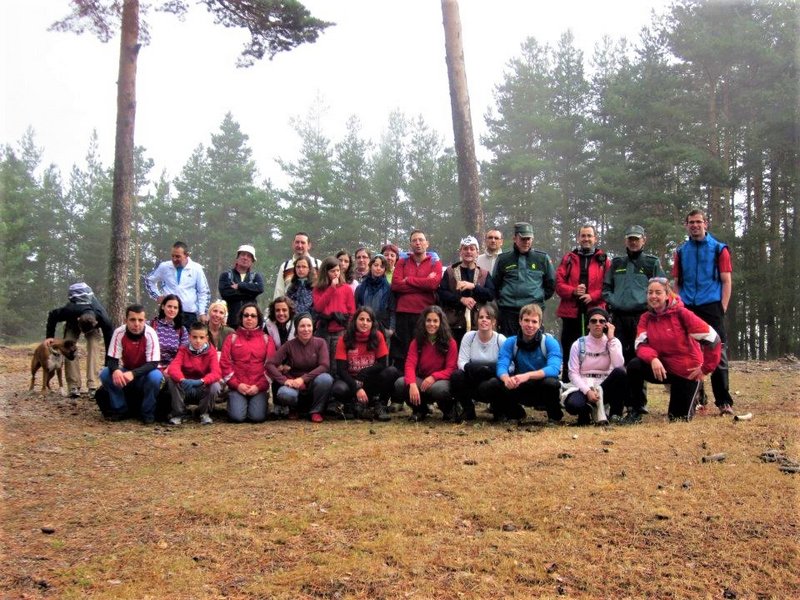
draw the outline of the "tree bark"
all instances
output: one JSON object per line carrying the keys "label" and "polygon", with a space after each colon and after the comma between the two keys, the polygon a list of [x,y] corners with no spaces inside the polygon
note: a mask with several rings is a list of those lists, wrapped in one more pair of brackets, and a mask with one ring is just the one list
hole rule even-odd
{"label": "tree bark", "polygon": [[128,274],[130,250],[132,212],[132,199],[134,192],[134,135],[136,104],[136,77],[139,46],[139,0],[123,0],[118,82],[115,154],[112,205],[112,235],[110,245],[108,284],[109,294],[108,303],[110,315],[114,323],[123,323],[124,311],[127,300]]}
{"label": "tree bark", "polygon": [[459,9],[457,0],[441,0],[445,38],[446,60],[448,73],[455,146],[458,170],[458,180],[460,196],[465,225],[468,232],[472,232],[482,239],[484,232],[484,215],[479,193],[479,181],[470,106],[462,41]]}

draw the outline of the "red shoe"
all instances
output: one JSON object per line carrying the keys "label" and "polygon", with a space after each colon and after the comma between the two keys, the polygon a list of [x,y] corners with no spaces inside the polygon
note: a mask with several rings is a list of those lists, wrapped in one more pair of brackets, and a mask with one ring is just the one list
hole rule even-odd
{"label": "red shoe", "polygon": [[310,417],[311,422],[316,423],[320,423],[324,421],[322,414],[318,413],[312,413]]}

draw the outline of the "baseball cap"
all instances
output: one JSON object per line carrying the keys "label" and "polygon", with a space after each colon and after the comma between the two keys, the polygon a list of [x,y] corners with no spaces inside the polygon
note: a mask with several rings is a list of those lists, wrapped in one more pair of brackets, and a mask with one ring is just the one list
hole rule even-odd
{"label": "baseball cap", "polygon": [[625,233],[625,237],[636,237],[641,238],[645,236],[645,232],[643,227],[638,225],[634,225],[627,228]]}
{"label": "baseball cap", "polygon": [[533,237],[533,229],[530,223],[524,222],[517,222],[514,226],[514,235],[519,235],[522,237]]}

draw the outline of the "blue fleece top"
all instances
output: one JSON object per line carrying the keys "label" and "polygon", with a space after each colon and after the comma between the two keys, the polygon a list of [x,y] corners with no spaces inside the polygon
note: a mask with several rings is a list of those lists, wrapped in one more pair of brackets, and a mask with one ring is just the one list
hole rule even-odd
{"label": "blue fleece top", "polygon": [[496,372],[498,377],[505,375],[519,374],[542,369],[547,377],[558,377],[562,363],[562,351],[559,341],[549,334],[544,334],[547,353],[545,358],[539,345],[532,351],[519,348],[514,358],[514,350],[517,343],[517,336],[512,336],[508,338],[501,348],[498,359]]}

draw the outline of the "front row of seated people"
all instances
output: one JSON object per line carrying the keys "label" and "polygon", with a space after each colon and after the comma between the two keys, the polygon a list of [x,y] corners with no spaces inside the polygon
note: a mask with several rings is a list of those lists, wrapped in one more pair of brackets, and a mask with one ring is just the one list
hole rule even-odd
{"label": "front row of seated people", "polygon": [[[664,277],[650,279],[647,290],[648,310],[637,324],[636,357],[625,366],[621,346],[604,308],[588,310],[589,333],[572,344],[569,355],[569,385],[559,383],[563,352],[557,339],[542,329],[542,308],[532,303],[520,309],[518,334],[506,338],[495,331],[497,316],[491,303],[478,309],[477,330],[465,333],[459,350],[441,307],[429,305],[418,319],[402,372],[388,364],[389,351],[380,321],[371,307],[359,307],[341,333],[328,331],[327,340],[315,336],[311,314],[294,314],[294,302],[281,295],[270,304],[267,320],[254,302],[241,307],[236,331],[226,331],[225,303],[214,303],[209,312],[210,324],[194,323],[188,333],[188,345],[180,346],[168,367],[160,371],[161,347],[158,331],[146,323],[144,307],[128,306],[125,324],[113,332],[106,366],[99,375],[110,397],[105,416],[113,421],[137,413],[146,424],[155,420],[156,398],[165,376],[171,399],[171,423],[178,425],[189,415],[185,404],[197,402],[200,423],[212,423],[210,414],[224,387],[227,391],[228,418],[234,422],[267,420],[271,381],[274,407],[284,407],[290,419],[306,413],[312,422],[321,422],[327,412],[386,421],[409,404],[413,422],[425,419],[436,405],[446,421],[475,420],[475,401],[488,403],[496,421],[525,419],[525,406],[546,412],[549,424],[561,421],[564,410],[577,417],[577,423],[638,422],[645,411],[644,382],[670,384],[669,420],[691,420],[702,377],[714,371],[720,359],[720,340],[715,330],[685,308]],[[165,297],[156,325],[171,338],[180,335],[180,315]],[[335,339],[336,377],[332,376],[328,345]]]}

